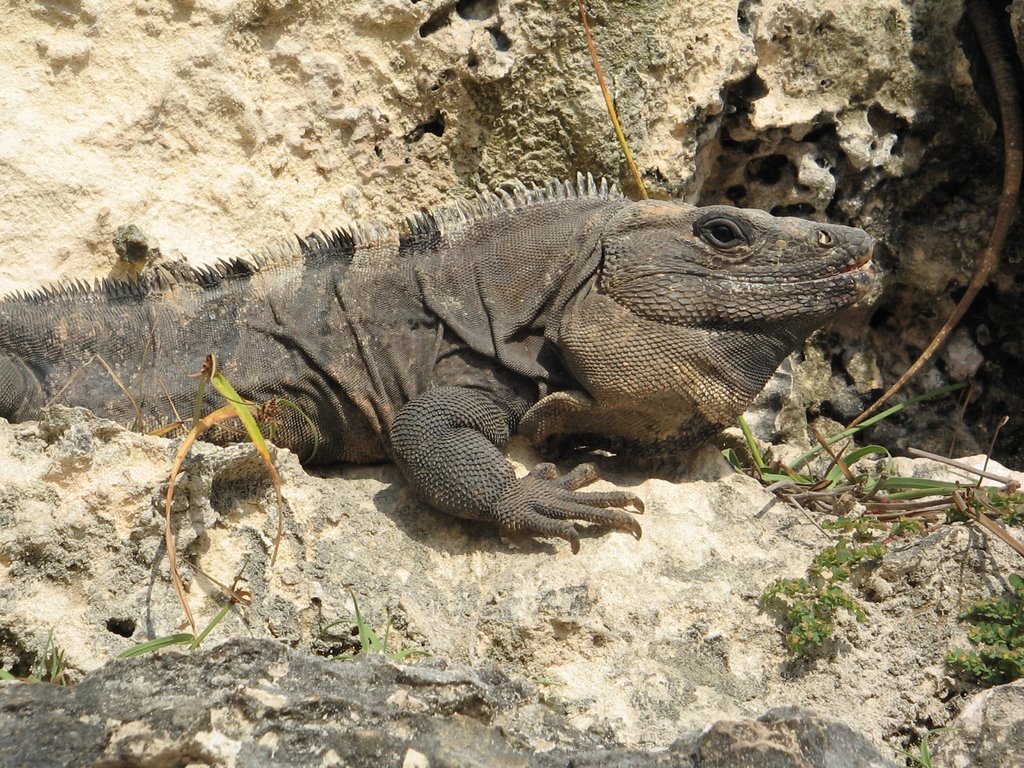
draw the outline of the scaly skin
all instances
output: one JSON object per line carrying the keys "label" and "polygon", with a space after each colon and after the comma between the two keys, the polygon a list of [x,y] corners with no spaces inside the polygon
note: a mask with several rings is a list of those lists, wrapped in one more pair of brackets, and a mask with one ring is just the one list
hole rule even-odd
{"label": "scaly skin", "polygon": [[[286,397],[312,419],[315,431],[290,408],[278,407],[275,440],[310,463],[393,460],[424,500],[451,514],[566,540],[578,552],[579,538],[573,519],[641,535],[634,515],[643,505],[632,493],[580,491],[597,477],[592,465],[582,465],[562,478],[546,463],[518,480],[499,449],[518,429],[541,449],[606,448],[627,454],[695,447],[737,417],[802,337],[857,300],[871,279],[871,240],[862,230],[772,216],[760,211],[627,200],[581,177],[576,187],[565,182],[538,191],[523,186],[409,220],[399,238],[377,227],[311,237],[279,253],[199,271],[172,264],[144,274],[138,283],[108,282],[97,287],[65,286],[0,301],[0,417],[28,419],[47,401],[86,406],[105,416],[149,430],[191,414],[196,372],[210,351],[241,395],[260,403]],[[221,431],[214,440],[234,440],[234,432]]]}

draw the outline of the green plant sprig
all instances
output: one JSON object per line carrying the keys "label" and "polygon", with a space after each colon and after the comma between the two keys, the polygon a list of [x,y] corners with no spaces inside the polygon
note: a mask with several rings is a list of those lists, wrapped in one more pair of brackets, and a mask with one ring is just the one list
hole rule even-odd
{"label": "green plant sprig", "polygon": [[[352,600],[359,644],[359,650],[354,653],[345,653],[334,656],[335,660],[349,660],[353,658],[359,653],[374,653],[383,655],[392,661],[399,662],[412,657],[431,655],[429,651],[423,648],[409,648],[388,652],[387,649],[391,626],[390,620],[382,639],[364,620],[355,593],[349,589]],[[337,620],[325,626],[321,632],[321,635],[337,625],[344,624],[345,620]]]}
{"label": "green plant sprig", "polygon": [[1008,577],[1009,595],[974,603],[961,617],[974,625],[968,632],[968,640],[975,648],[971,650],[957,649],[946,655],[945,660],[951,666],[987,686],[1009,682],[1024,676],[1024,576],[1013,574]]}

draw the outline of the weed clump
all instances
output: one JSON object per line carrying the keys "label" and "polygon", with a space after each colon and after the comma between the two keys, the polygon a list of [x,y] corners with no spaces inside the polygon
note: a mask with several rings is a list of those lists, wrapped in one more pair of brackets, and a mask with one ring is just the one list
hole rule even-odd
{"label": "weed clump", "polygon": [[956,649],[945,656],[946,663],[985,685],[996,685],[1024,677],[1024,577],[1014,573],[1008,577],[1010,591],[1007,596],[981,601],[972,605],[961,617],[975,625],[968,631],[968,638],[975,650]]}

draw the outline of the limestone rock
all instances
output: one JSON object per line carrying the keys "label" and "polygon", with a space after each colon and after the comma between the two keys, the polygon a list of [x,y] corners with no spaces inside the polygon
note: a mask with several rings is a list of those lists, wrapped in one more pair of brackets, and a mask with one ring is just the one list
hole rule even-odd
{"label": "limestone rock", "polygon": [[491,669],[479,670],[428,659],[412,666],[391,663],[376,654],[363,654],[349,662],[333,662],[298,653],[270,641],[239,640],[193,655],[163,654],[108,663],[73,687],[0,683],[0,768],[52,768],[100,764],[165,765],[203,764],[244,768],[326,765],[461,766],[617,766],[674,766],[678,768],[734,768],[745,765],[769,765],[781,768],[895,768],[866,739],[845,726],[798,711],[772,711],[759,720],[717,723],[703,733],[688,734],[659,752],[618,747],[612,735],[585,734],[570,726],[564,714],[541,703],[534,686]]}
{"label": "limestone rock", "polygon": [[695,768],[733,768],[737,766],[791,766],[795,768],[894,768],[896,763],[883,757],[865,738],[842,723],[825,720],[808,711],[793,707],[771,709],[755,721],[730,722],[720,721],[707,728],[694,742],[692,759]]}
{"label": "limestone rock", "polygon": [[978,692],[968,700],[959,716],[933,740],[932,749],[935,763],[950,768],[999,768],[1019,764],[1024,753],[1024,680]]}
{"label": "limestone rock", "polygon": [[[891,550],[857,591],[869,619],[864,625],[841,616],[834,641],[815,657],[797,661],[788,658],[776,620],[758,608],[757,597],[774,578],[800,575],[827,541],[804,515],[770,500],[756,482],[732,472],[710,448],[686,461],[632,475],[610,465],[607,477],[645,497],[644,538],[584,533],[582,553],[574,558],[560,540],[501,541],[490,528],[431,511],[410,495],[391,467],[349,467],[309,476],[289,452],[275,451],[287,502],[279,560],[269,563],[277,525],[273,491],[251,446],[219,448],[199,443],[184,466],[171,515],[188,596],[201,630],[229,601],[217,583],[249,590],[249,604],[234,606],[205,641],[210,646],[241,637],[269,638],[329,656],[354,649],[352,588],[366,623],[389,638],[391,649],[422,648],[445,660],[477,667],[488,664],[544,683],[545,696],[581,732],[609,734],[630,750],[663,747],[712,721],[750,719],[773,707],[797,704],[863,731],[873,743],[901,743],[906,722],[945,723],[955,712],[956,681],[943,670],[943,654],[965,643],[965,629],[956,618],[967,602],[993,595],[1017,563],[1003,544],[964,526],[944,527]],[[66,652],[69,676],[77,681],[138,642],[182,631],[182,610],[169,583],[161,515],[175,442],[131,433],[78,409],[54,408],[42,422],[0,426],[0,665],[18,676],[30,673],[49,637]],[[935,475],[937,465],[916,461],[897,468],[902,474]],[[533,460],[519,447],[522,470]]]}

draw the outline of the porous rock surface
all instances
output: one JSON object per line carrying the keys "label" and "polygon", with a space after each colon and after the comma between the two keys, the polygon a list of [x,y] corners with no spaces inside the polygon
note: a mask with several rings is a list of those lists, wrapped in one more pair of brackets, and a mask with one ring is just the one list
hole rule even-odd
{"label": "porous rock surface", "polygon": [[[515,178],[537,181],[587,170],[620,178],[622,162],[571,4],[540,4],[518,0],[346,0],[205,0],[115,6],[87,0],[77,3],[13,6],[0,39],[4,107],[0,112],[0,165],[7,180],[0,192],[3,288],[32,288],[46,275],[80,278],[110,271],[111,240],[117,226],[135,223],[166,247],[194,260],[234,257],[288,236],[353,219],[400,214]],[[648,184],[661,194],[728,199],[745,205],[872,222],[879,180],[907,175],[919,167],[925,148],[912,129],[929,88],[962,99],[978,112],[953,29],[961,8],[957,0],[918,4],[886,0],[858,4],[810,2],[598,2],[589,4],[594,31],[622,118]],[[972,132],[992,138],[987,117]]]}
{"label": "porous rock surface", "polygon": [[[276,451],[287,503],[279,560],[269,563],[277,524],[273,490],[252,447],[197,444],[179,476],[172,516],[178,551],[183,575],[200,630],[230,601],[215,582],[249,591],[248,605],[235,605],[207,639],[209,646],[235,638],[268,638],[328,656],[354,649],[353,590],[366,623],[383,636],[389,624],[391,650],[418,648],[461,665],[495,665],[511,676],[533,679],[570,725],[608,743],[641,750],[662,747],[715,721],[752,719],[773,708],[797,705],[848,724],[885,750],[952,719],[965,690],[943,665],[943,653],[966,644],[958,614],[973,600],[1001,594],[1015,563],[1011,552],[981,530],[949,525],[896,547],[855,587],[868,617],[864,624],[841,615],[836,637],[821,653],[799,662],[788,657],[778,621],[758,607],[757,597],[774,577],[799,576],[828,540],[803,514],[770,499],[755,481],[731,471],[713,447],[700,452],[683,465],[632,475],[611,468],[609,480],[638,492],[647,502],[642,541],[621,534],[585,535],[577,557],[559,540],[501,541],[488,526],[453,519],[417,503],[392,467],[345,468],[314,476],[304,473],[291,453]],[[41,422],[0,426],[0,474],[5,478],[0,517],[0,665],[22,676],[30,673],[50,635],[66,652],[71,678],[79,680],[140,641],[181,632],[184,615],[169,581],[162,517],[167,477],[176,442],[132,433],[79,409],[53,408]],[[900,474],[937,476],[937,467],[901,459]]]}
{"label": "porous rock surface", "polygon": [[[198,262],[243,255],[295,233],[409,212],[515,178],[532,181],[588,170],[620,180],[630,190],[571,4],[521,0],[183,0],[167,3],[16,3],[6,11],[0,44],[0,291],[28,289],[58,277],[89,278],[122,271],[112,243],[132,225],[149,250]],[[180,479],[173,516],[180,554],[229,587],[239,575],[253,605],[235,607],[208,642],[253,635],[328,654],[351,647],[351,585],[369,622],[402,646],[423,646],[439,657],[475,666],[487,662],[543,682],[573,728],[637,749],[667,746],[683,731],[796,703],[849,723],[887,750],[951,720],[965,695],[941,663],[943,652],[966,642],[957,615],[970,600],[999,595],[1014,564],[999,542],[967,526],[946,527],[891,551],[864,586],[869,622],[845,621],[821,657],[793,663],[782,650],[780,627],[755,602],[772,577],[800,575],[825,538],[806,518],[769,500],[754,482],[730,473],[712,450],[648,477],[611,472],[610,480],[638,490],[648,502],[643,542],[616,535],[586,537],[576,559],[557,542],[499,542],[490,530],[424,509],[401,485],[393,467],[348,468],[310,477],[289,454],[278,452],[288,506],[279,561],[268,563],[276,525],[274,496],[252,449],[200,446]],[[795,358],[763,402],[762,435],[794,438],[810,413],[826,426],[853,416],[867,394],[907,365],[951,306],[990,227],[1000,175],[999,136],[970,76],[978,56],[960,26],[961,0],[629,2],[588,2],[597,45],[646,183],[654,193],[704,203],[725,202],[864,226],[881,240],[887,291]],[[40,424],[0,425],[0,667],[26,674],[52,630],[79,679],[139,640],[180,631],[183,617],[168,581],[161,515],[173,444],[135,435],[75,411],[53,411]],[[939,366],[922,376],[922,389],[975,373],[978,396],[960,438],[975,447],[998,416],[1018,411],[1020,237],[1012,237],[1002,269]],[[947,408],[934,408],[871,439],[895,448],[911,439],[942,451],[953,425]],[[226,601],[212,580],[182,568],[200,626]],[[1012,459],[1024,443],[1012,422],[1002,433]],[[1020,30],[1024,2],[1015,1],[1012,24]]]}

